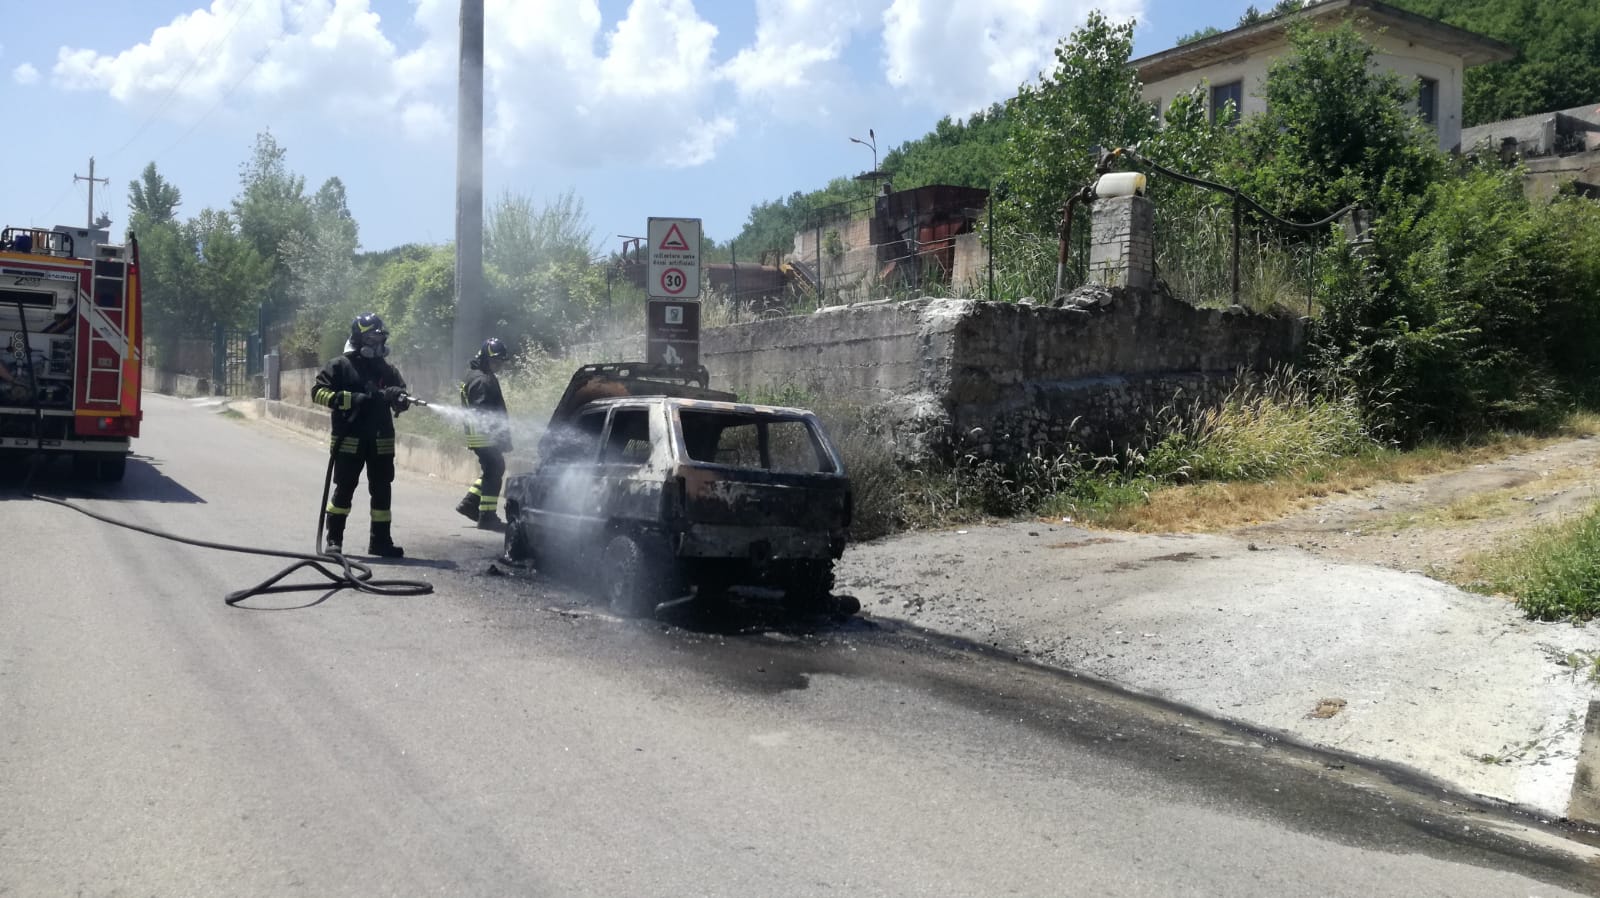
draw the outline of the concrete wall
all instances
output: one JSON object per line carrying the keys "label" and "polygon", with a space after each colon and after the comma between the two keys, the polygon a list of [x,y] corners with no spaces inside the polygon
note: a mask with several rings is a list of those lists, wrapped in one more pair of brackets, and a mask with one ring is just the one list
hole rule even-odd
{"label": "concrete wall", "polygon": [[[1103,311],[1091,312],[969,300],[929,299],[867,303],[704,331],[700,357],[712,375],[712,386],[751,395],[792,385],[818,398],[818,403],[877,407],[901,440],[906,454],[1011,456],[1035,447],[1077,444],[1098,451],[1141,438],[1160,410],[1178,403],[1209,403],[1232,387],[1240,371],[1259,371],[1296,359],[1304,336],[1303,322],[1236,311],[1202,310],[1163,296],[1124,294]],[[581,347],[573,363],[641,358],[642,338]]]}
{"label": "concrete wall", "polygon": [[972,232],[959,235],[955,238],[954,263],[952,272],[951,287],[957,296],[987,296],[989,253],[979,233]]}
{"label": "concrete wall", "polygon": [[[1375,69],[1395,73],[1408,85],[1420,76],[1438,81],[1438,110],[1436,126],[1440,148],[1449,151],[1461,143],[1464,66],[1460,57],[1428,47],[1411,43],[1396,36],[1362,27],[1363,36],[1377,49],[1372,61]],[[1157,103],[1163,113],[1177,95],[1202,84],[1215,86],[1237,81],[1243,81],[1242,116],[1249,116],[1265,111],[1267,103],[1260,93],[1270,63],[1290,50],[1286,37],[1251,53],[1144,85],[1143,96],[1145,100]]]}
{"label": "concrete wall", "polygon": [[187,398],[210,395],[210,384],[207,378],[191,376],[144,366],[141,375],[142,388],[154,392]]}

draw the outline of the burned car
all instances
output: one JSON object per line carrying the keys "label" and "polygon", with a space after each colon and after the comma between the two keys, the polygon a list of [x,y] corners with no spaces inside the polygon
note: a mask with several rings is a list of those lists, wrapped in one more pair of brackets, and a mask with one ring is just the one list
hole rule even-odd
{"label": "burned car", "polygon": [[739,403],[733,394],[708,389],[705,369],[659,368],[638,363],[583,366],[573,377],[540,444],[536,469],[510,478],[505,489],[507,557],[542,569],[588,574],[616,613],[634,617],[652,614],[660,603],[691,594],[704,599],[721,598],[739,586],[781,591],[784,601],[796,611],[855,611],[853,600],[832,597],[834,563],[844,551],[852,511],[850,484],[839,455],[815,415],[806,410]]}

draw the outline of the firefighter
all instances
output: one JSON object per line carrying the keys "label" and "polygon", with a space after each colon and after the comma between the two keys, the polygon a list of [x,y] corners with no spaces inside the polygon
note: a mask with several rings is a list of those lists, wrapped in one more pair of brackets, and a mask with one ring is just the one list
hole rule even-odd
{"label": "firefighter", "polygon": [[468,490],[455,510],[474,521],[481,530],[501,530],[504,526],[496,514],[505,471],[505,453],[512,450],[508,412],[495,371],[510,357],[505,345],[498,337],[486,339],[470,366],[470,370],[460,389],[462,403],[470,410],[464,421],[467,445],[479,458],[482,475]]}
{"label": "firefighter", "polygon": [[393,543],[391,532],[391,495],[395,469],[395,431],[391,411],[396,415],[409,408],[406,386],[398,371],[384,359],[388,355],[387,332],[380,316],[370,312],[353,319],[345,352],[329,362],[317,377],[312,390],[313,402],[331,408],[331,450],[334,454],[332,497],[325,511],[327,528],[326,553],[342,555],[344,531],[364,466],[367,472],[371,522],[368,554],[395,559],[404,556],[403,549]]}

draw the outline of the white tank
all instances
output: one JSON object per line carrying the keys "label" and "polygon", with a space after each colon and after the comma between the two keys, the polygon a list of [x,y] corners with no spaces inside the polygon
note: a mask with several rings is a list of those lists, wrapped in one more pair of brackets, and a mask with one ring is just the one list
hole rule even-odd
{"label": "white tank", "polygon": [[1146,175],[1138,172],[1113,172],[1101,176],[1095,187],[1096,198],[1105,198],[1136,195],[1144,195],[1146,188]]}

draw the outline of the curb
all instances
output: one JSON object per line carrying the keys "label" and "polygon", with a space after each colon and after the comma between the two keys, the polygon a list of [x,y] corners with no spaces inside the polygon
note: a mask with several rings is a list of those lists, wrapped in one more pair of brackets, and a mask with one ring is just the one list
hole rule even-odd
{"label": "curb", "polygon": [[[446,444],[438,440],[412,434],[396,433],[396,467],[451,483],[469,485],[481,475],[477,457],[461,445]],[[323,440],[327,437],[329,430],[329,413],[326,409],[304,407],[285,402],[258,398],[232,403],[249,417],[266,421]],[[508,474],[515,470],[508,462]]]}
{"label": "curb", "polygon": [[1600,825],[1600,701],[1590,701],[1587,708],[1584,731],[1581,740],[1568,810],[1568,818],[1592,825]]}

